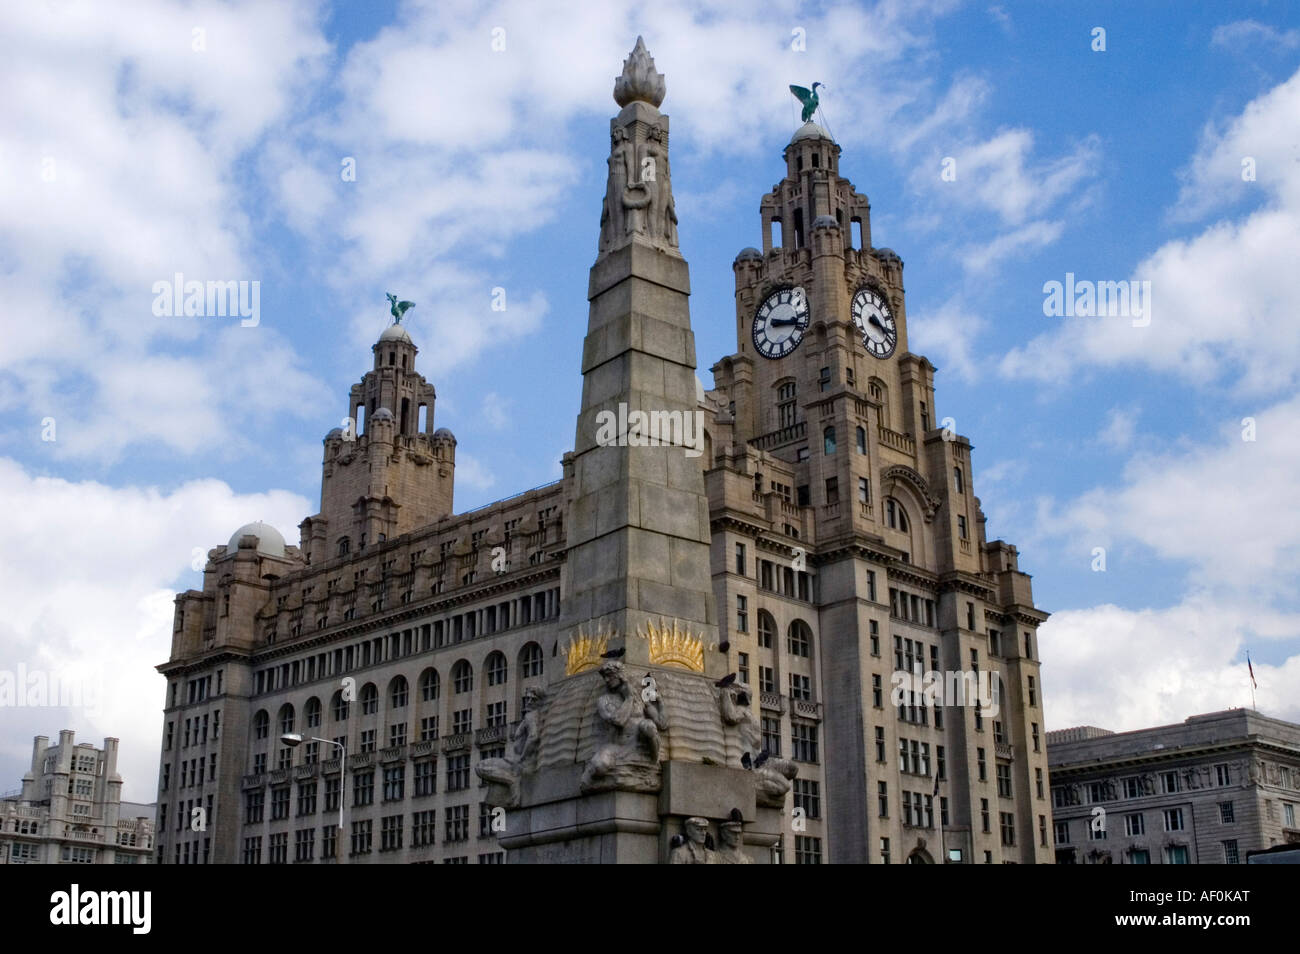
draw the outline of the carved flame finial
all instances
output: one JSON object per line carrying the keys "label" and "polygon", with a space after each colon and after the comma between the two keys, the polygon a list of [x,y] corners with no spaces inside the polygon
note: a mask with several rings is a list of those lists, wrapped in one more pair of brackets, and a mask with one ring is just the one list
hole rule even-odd
{"label": "carved flame finial", "polygon": [[665,77],[657,71],[653,59],[648,52],[641,36],[638,36],[634,49],[625,60],[622,75],[615,79],[614,97],[619,106],[623,107],[634,101],[644,101],[658,108],[662,103],[666,93]]}

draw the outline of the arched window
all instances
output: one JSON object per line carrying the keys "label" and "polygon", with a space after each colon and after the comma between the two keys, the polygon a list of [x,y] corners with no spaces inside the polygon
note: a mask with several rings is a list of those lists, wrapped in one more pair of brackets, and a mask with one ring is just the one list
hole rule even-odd
{"label": "arched window", "polygon": [[760,648],[773,648],[775,638],[776,626],[774,618],[765,610],[759,609],[758,614],[758,643]]}
{"label": "arched window", "polygon": [[787,637],[787,650],[791,656],[811,657],[812,635],[810,628],[806,622],[796,619],[789,626]]}
{"label": "arched window", "polygon": [[331,703],[331,711],[333,722],[346,721],[349,716],[350,705],[344,698],[342,691],[340,690],[334,693]]}
{"label": "arched window", "polygon": [[452,669],[453,686],[455,694],[463,694],[473,690],[473,670],[467,660],[459,660]]}
{"label": "arched window", "polygon": [[315,697],[311,697],[305,705],[304,709],[305,725],[307,729],[316,729],[320,727],[321,723],[321,702]]}
{"label": "arched window", "polygon": [[397,709],[406,707],[408,703],[409,691],[408,681],[403,677],[399,675],[394,678],[390,683],[389,688],[389,696],[391,704],[391,708]]}
{"label": "arched window", "polygon": [[823,435],[824,443],[824,453],[829,456],[836,452],[836,435],[834,426],[831,426],[824,429]]}
{"label": "arched window", "polygon": [[255,739],[260,740],[266,739],[269,734],[269,714],[264,710],[259,710],[254,717],[254,725]]}
{"label": "arched window", "polygon": [[891,528],[905,533],[909,532],[909,523],[906,512],[900,503],[891,497],[886,499],[885,506],[886,525]]}
{"label": "arched window", "polygon": [[345,536],[338,541],[337,554],[339,557],[347,555],[350,551],[350,541],[349,537]]}
{"label": "arched window", "polygon": [[866,430],[861,426],[857,426],[855,433],[856,449],[858,454],[866,454],[867,450],[866,445]]}
{"label": "arched window", "polygon": [[520,653],[519,664],[522,678],[540,677],[543,673],[543,653],[539,644],[531,642],[524,646]]}
{"label": "arched window", "polygon": [[360,696],[362,711],[362,715],[371,715],[377,713],[378,705],[378,692],[376,686],[372,683],[367,683],[363,688]]}
{"label": "arched window", "polygon": [[487,684],[493,686],[503,684],[507,681],[508,671],[508,663],[503,653],[495,651],[488,656],[485,664]]}
{"label": "arched window", "polygon": [[440,696],[440,678],[438,672],[434,669],[425,669],[420,678],[420,686],[421,698],[423,702],[436,701]]}
{"label": "arched window", "polygon": [[295,713],[293,706],[286,703],[280,708],[278,719],[279,729],[280,735],[294,732]]}

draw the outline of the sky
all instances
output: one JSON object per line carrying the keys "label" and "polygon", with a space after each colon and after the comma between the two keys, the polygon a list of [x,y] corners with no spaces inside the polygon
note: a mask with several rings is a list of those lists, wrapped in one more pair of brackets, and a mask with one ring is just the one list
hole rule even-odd
{"label": "sky", "polygon": [[[556,479],[579,409],[587,272],[595,257],[615,75],[640,34],[667,80],[673,177],[701,374],[735,347],[733,258],[760,243],[758,201],[785,174],[781,151],[799,122],[787,85],[821,82],[822,121],[842,147],[841,171],[872,203],[872,241],[904,259],[910,348],[936,364],[936,413],[973,441],[972,479],[992,538],[1013,542],[1048,620],[1040,636],[1046,725],[1132,729],[1251,702],[1250,651],[1259,711],[1300,722],[1300,102],[1300,8],[1288,2],[1060,4],[893,0],[878,3],[550,2],[34,2],[0,5],[0,297],[0,491],[10,528],[0,552],[0,674],[35,674],[73,705],[48,705],[32,692],[0,711],[0,792],[19,787],[35,735],[73,728],[80,742],[119,737],[126,798],[153,801],[160,737],[174,593],[201,586],[203,555],[244,523],[262,518],[296,543],[298,522],[318,509],[322,437],[347,414],[347,390],[370,365],[370,346],[389,321],[386,291],[417,303],[405,318],[437,394],[436,424],[457,434],[456,510],[463,511]],[[157,284],[183,279],[258,283],[257,318],[159,314]],[[1048,315],[1049,282],[1131,282],[1149,306],[1142,315]]]}

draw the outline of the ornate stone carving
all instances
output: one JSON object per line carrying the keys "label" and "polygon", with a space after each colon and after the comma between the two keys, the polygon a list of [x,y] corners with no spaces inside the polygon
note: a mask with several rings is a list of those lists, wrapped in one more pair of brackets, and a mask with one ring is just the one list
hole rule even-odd
{"label": "ornate stone carving", "polygon": [[743,815],[738,808],[732,808],[728,820],[722,823],[719,828],[719,836],[721,844],[716,853],[717,858],[716,863],[723,864],[752,864],[752,860],[743,848]]}
{"label": "ornate stone carving", "polygon": [[649,641],[649,659],[652,665],[665,666],[674,666],[698,673],[704,673],[704,644],[702,638],[681,627],[677,620],[673,620],[670,628],[661,618],[659,625],[649,620],[636,635]]}
{"label": "ornate stone carving", "polygon": [[666,94],[666,85],[664,76],[657,71],[653,58],[648,52],[642,37],[638,36],[634,49],[625,60],[622,74],[615,81],[613,96],[619,106],[624,107],[635,101],[644,101],[657,108],[661,105]]}
{"label": "ornate stone carving", "polygon": [[790,791],[793,779],[797,776],[798,767],[791,761],[772,756],[762,748],[762,733],[760,724],[751,707],[751,690],[746,684],[734,684],[717,689],[720,716],[724,727],[732,727],[739,735],[742,766],[750,769],[755,773],[756,797],[759,806],[783,808],[786,794]]}
{"label": "ornate stone carving", "polygon": [[709,823],[707,819],[700,817],[687,818],[684,824],[684,835],[674,836],[670,853],[670,864],[719,864],[709,832]]}
{"label": "ornate stone carving", "polygon": [[566,661],[565,676],[577,674],[598,667],[602,662],[603,654],[607,651],[609,643],[617,634],[609,630],[600,630],[593,633],[587,633],[580,627],[564,650]]}
{"label": "ornate stone carving", "polygon": [[598,747],[584,769],[580,788],[585,792],[619,789],[639,791],[657,791],[659,787],[660,734],[668,725],[661,699],[653,685],[639,692],[630,685],[623,662],[611,659],[599,667],[607,689],[596,701],[595,710],[596,721],[606,733],[606,742]]}
{"label": "ornate stone carving", "polygon": [[512,748],[506,757],[482,760],[476,767],[476,772],[480,778],[490,783],[505,786],[506,794],[498,800],[502,807],[514,808],[520,805],[519,783],[523,773],[533,769],[539,742],[539,716],[541,707],[545,699],[545,692],[540,687],[528,687],[523,691],[522,704],[523,713],[520,723],[511,730]]}

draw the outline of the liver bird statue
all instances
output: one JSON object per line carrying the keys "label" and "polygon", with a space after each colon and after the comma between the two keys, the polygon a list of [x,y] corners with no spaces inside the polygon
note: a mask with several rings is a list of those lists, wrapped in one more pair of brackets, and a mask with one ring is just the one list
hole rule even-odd
{"label": "liver bird statue", "polygon": [[825,84],[814,82],[811,89],[793,85],[788,86],[791,92],[803,105],[801,121],[806,122],[811,120],[819,106],[819,98],[817,92],[817,87]]}
{"label": "liver bird statue", "polygon": [[390,311],[397,324],[399,324],[405,312],[414,306],[414,303],[410,301],[399,301],[395,295],[388,293],[386,296],[390,303]]}

